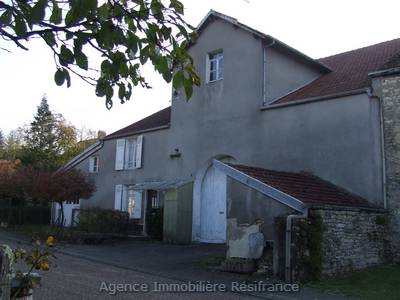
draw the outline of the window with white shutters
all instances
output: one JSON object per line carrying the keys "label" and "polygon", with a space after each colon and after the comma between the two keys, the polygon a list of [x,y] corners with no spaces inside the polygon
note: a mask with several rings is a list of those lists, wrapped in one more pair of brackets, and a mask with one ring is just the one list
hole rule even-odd
{"label": "window with white shutters", "polygon": [[142,156],[143,140],[143,136],[139,136],[134,138],[123,139],[117,140],[116,155],[116,163],[115,170],[132,169],[142,168]]}

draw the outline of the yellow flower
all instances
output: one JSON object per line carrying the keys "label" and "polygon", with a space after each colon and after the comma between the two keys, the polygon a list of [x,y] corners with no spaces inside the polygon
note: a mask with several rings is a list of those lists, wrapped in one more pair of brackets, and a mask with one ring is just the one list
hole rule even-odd
{"label": "yellow flower", "polygon": [[54,246],[55,238],[53,236],[49,236],[47,239],[47,246],[52,247]]}
{"label": "yellow flower", "polygon": [[44,271],[48,271],[49,269],[49,265],[48,261],[42,261],[40,264],[40,268]]}

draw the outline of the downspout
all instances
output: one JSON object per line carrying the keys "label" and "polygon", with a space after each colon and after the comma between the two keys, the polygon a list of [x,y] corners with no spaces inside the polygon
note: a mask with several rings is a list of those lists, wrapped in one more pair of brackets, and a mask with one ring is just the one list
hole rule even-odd
{"label": "downspout", "polygon": [[267,103],[266,86],[266,85],[267,71],[266,73],[267,55],[267,48],[273,46],[276,42],[274,38],[269,44],[264,44],[263,47],[263,105],[264,107]]}
{"label": "downspout", "polygon": [[288,216],[287,215],[286,224],[286,232],[285,263],[285,281],[288,283],[292,282],[291,273],[292,273],[291,262],[291,254],[292,232],[292,220],[295,219],[300,219],[307,218],[308,216],[308,209],[306,208],[304,212],[301,214],[292,214]]}
{"label": "downspout", "polygon": [[387,193],[386,172],[386,161],[385,156],[384,135],[384,129],[383,108],[383,103],[377,99],[379,101],[380,115],[380,119],[381,139],[381,147],[382,167],[382,174],[383,194],[383,205],[384,209],[387,209]]}
{"label": "downspout", "polygon": [[384,134],[384,128],[383,107],[383,103],[379,97],[373,95],[373,92],[372,87],[367,89],[367,93],[369,97],[374,98],[378,101],[379,107],[380,129],[380,142],[382,166],[381,170],[382,176],[382,181],[383,203],[383,208],[387,210],[387,196],[386,191],[387,193],[386,174],[386,162],[385,155]]}

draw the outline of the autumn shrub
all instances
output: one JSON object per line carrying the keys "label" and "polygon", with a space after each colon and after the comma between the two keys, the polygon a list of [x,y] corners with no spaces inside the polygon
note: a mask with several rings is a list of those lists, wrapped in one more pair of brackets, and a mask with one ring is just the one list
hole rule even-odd
{"label": "autumn shrub", "polygon": [[109,209],[96,208],[80,209],[79,212],[77,229],[82,231],[96,233],[120,233],[124,234],[127,233],[129,220],[129,216],[127,212],[123,212]]}
{"label": "autumn shrub", "polygon": [[[65,221],[63,211],[63,203],[66,201],[77,201],[90,198],[95,190],[95,186],[82,171],[75,169],[65,169],[54,172],[36,170],[31,167],[24,166],[18,161],[0,160],[0,206],[3,213],[0,213],[0,221],[14,224],[47,224],[49,220],[49,203],[54,202],[58,203],[61,208],[61,215],[58,221],[58,225],[63,225]],[[29,207],[25,203],[34,203],[38,205]],[[37,216],[42,220],[39,222]],[[32,223],[29,220],[34,219]]]}
{"label": "autumn shrub", "polygon": [[26,186],[25,181],[25,168],[21,164],[19,160],[12,161],[6,160],[0,160],[0,200],[4,201],[7,199],[11,200],[15,198],[20,198],[24,196],[26,191],[25,186]]}

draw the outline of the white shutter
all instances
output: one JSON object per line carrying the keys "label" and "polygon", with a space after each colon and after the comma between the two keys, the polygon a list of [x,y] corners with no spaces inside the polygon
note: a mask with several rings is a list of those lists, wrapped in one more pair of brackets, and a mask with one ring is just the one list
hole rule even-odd
{"label": "white shutter", "polygon": [[94,169],[94,157],[89,157],[89,173],[93,173]]}
{"label": "white shutter", "polygon": [[138,136],[136,142],[135,160],[135,168],[141,168],[142,166],[142,156],[143,140],[143,136],[141,135],[142,136]]}
{"label": "white shutter", "polygon": [[125,139],[118,139],[116,142],[116,153],[115,166],[115,170],[123,170],[124,166],[124,161],[125,143]]}
{"label": "white shutter", "polygon": [[122,184],[118,184],[120,185],[115,185],[115,196],[114,209],[117,210],[121,210],[122,204],[122,196],[123,188]]}
{"label": "white shutter", "polygon": [[128,187],[127,185],[123,185],[122,194],[122,211],[128,211]]}
{"label": "white shutter", "polygon": [[142,214],[142,191],[135,191],[134,194],[135,203],[132,214],[132,218],[140,219]]}

